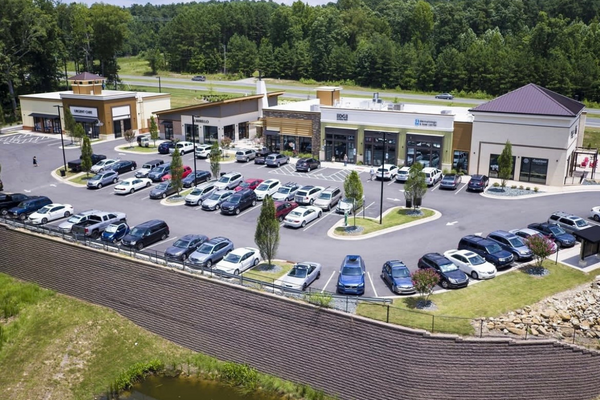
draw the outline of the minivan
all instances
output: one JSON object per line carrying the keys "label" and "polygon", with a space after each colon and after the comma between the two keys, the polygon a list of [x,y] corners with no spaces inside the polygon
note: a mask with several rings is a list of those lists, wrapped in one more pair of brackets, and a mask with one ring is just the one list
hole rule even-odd
{"label": "minivan", "polygon": [[144,163],[141,168],[137,171],[136,170],[135,177],[138,178],[146,178],[152,169],[164,164],[164,160],[155,159],[157,160],[152,160]]}
{"label": "minivan", "polygon": [[163,164],[158,166],[154,168],[149,172],[148,177],[150,179],[155,182],[161,182],[163,177],[168,174],[170,173],[170,163],[165,163]]}
{"label": "minivan", "polygon": [[255,206],[257,201],[257,197],[255,192],[250,189],[246,189],[236,192],[227,198],[221,205],[221,214],[225,214],[229,215],[234,214],[238,215],[242,211],[247,208]]}
{"label": "minivan", "polygon": [[325,211],[331,210],[331,208],[335,207],[340,200],[342,196],[342,192],[340,188],[334,187],[328,187],[320,193],[320,194],[314,202],[314,206],[319,207]]}
{"label": "minivan", "polygon": [[160,240],[164,240],[169,236],[170,232],[169,228],[165,221],[159,220],[150,220],[133,227],[127,235],[123,237],[121,242],[123,246],[135,248],[138,250],[142,250],[143,248]]}
{"label": "minivan", "polygon": [[488,234],[487,238],[492,240],[498,243],[504,249],[512,253],[516,260],[528,260],[533,257],[533,253],[525,243],[522,238],[510,232],[502,230],[498,230]]}
{"label": "minivan", "polygon": [[560,226],[566,231],[574,235],[577,240],[579,240],[577,233],[581,231],[590,227],[591,225],[587,223],[584,219],[578,216],[564,212],[555,212],[548,218],[548,223],[552,223],[556,224]]}
{"label": "minivan", "polygon": [[497,243],[489,239],[476,235],[467,235],[460,240],[458,246],[458,250],[470,250],[480,255],[487,261],[495,265],[497,269],[505,267],[508,268],[514,260],[514,257],[511,252],[505,250]]}
{"label": "minivan", "polygon": [[16,206],[8,210],[7,215],[13,218],[19,218],[20,220],[24,220],[31,214],[43,207],[49,204],[52,204],[52,202],[48,197],[44,196],[33,196],[28,199],[23,201]]}
{"label": "minivan", "polygon": [[243,149],[245,150],[240,150],[236,152],[236,160],[239,162],[249,162],[250,160],[254,160],[256,156],[256,152],[254,150],[248,149]]}

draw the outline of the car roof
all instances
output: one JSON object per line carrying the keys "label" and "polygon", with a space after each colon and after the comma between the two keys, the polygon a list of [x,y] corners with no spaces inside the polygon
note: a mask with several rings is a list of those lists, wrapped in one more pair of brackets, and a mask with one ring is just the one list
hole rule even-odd
{"label": "car roof", "polygon": [[405,166],[400,168],[399,167],[399,172],[408,172],[410,171],[410,167]]}
{"label": "car roof", "polygon": [[187,234],[180,237],[179,240],[189,240],[198,238],[202,238],[206,236],[205,235],[193,234]]}
{"label": "car roof", "polygon": [[466,257],[472,257],[477,255],[477,254],[469,250],[461,249],[457,250],[450,250],[444,253],[445,256],[445,254],[454,255],[462,255]]}
{"label": "car roof", "polygon": [[357,262],[363,258],[359,255],[346,255],[343,262],[345,263],[343,264],[350,263],[359,263]]}
{"label": "car roof", "polygon": [[422,172],[432,172],[438,170],[437,168],[431,167],[426,167],[422,169]]}
{"label": "car roof", "polygon": [[514,236],[516,236],[515,234],[508,231],[501,230],[498,230],[491,232],[490,235],[493,234],[499,236],[505,237],[506,238]]}
{"label": "car roof", "polygon": [[474,180],[479,180],[484,178],[485,176],[486,175],[476,174],[471,176],[471,180],[476,179]]}
{"label": "car roof", "polygon": [[448,258],[441,254],[436,252],[431,252],[433,253],[428,253],[423,256],[426,257],[432,261],[436,262],[445,261],[451,262],[451,261],[447,259]]}
{"label": "car roof", "polygon": [[269,179],[265,180],[262,182],[263,184],[266,183],[281,182],[277,179],[272,178],[274,179]]}
{"label": "car roof", "polygon": [[298,190],[309,190],[314,188],[316,186],[310,185],[305,185],[307,186],[303,186]]}
{"label": "car roof", "polygon": [[389,264],[392,268],[404,267],[402,268],[407,268],[406,266],[402,261],[398,260],[390,260],[385,263]]}
{"label": "car roof", "polygon": [[238,247],[240,248],[236,248],[230,252],[236,255],[243,255],[250,251],[254,251],[254,249],[247,247]]}
{"label": "car roof", "polygon": [[212,238],[206,242],[204,243],[209,244],[216,244],[220,243],[224,241],[230,241],[230,240],[226,238],[221,236],[217,236]]}
{"label": "car roof", "polygon": [[322,190],[324,191],[321,192],[330,192],[337,189],[339,190],[339,188],[337,187],[328,187]]}

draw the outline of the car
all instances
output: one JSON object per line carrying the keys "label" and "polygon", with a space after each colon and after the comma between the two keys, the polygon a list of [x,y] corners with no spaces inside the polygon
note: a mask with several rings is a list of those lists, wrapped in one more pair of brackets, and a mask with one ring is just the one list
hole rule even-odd
{"label": "car", "polygon": [[267,179],[260,184],[254,191],[258,200],[262,201],[266,196],[271,196],[276,193],[281,186],[281,182],[277,179]]}
{"label": "car", "polygon": [[4,189],[3,183],[1,179],[0,180],[0,191],[3,191]]}
{"label": "car", "polygon": [[365,283],[366,267],[363,258],[359,255],[347,255],[342,262],[339,273],[336,286],[336,292],[340,294],[347,294],[362,295],[365,291]]}
{"label": "car", "polygon": [[189,264],[187,266],[193,269],[206,268],[211,269],[213,265],[222,259],[226,255],[233,250],[234,246],[232,241],[224,237],[215,237],[205,242],[195,251],[188,257]]}
{"label": "car", "polygon": [[175,146],[169,149],[169,154],[173,154],[175,150],[175,149],[179,150],[180,155],[185,155],[186,153],[193,152],[194,150],[194,144],[193,142],[185,141],[179,141],[175,143]]}
{"label": "car", "polygon": [[352,214],[362,207],[364,200],[364,195],[362,200],[356,201],[353,198],[345,197],[339,201],[335,209],[336,213],[343,214]]}
{"label": "car", "polygon": [[171,181],[166,181],[158,184],[150,191],[149,195],[150,199],[163,199],[173,194],[177,193],[177,189]]}
{"label": "car", "polygon": [[73,214],[73,206],[69,204],[65,204],[51,203],[41,208],[29,215],[28,221],[33,224],[45,224],[50,221],[56,220],[62,218],[67,218]]}
{"label": "car", "polygon": [[145,247],[150,245],[160,240],[164,240],[169,236],[170,232],[169,228],[165,221],[155,219],[157,220],[150,220],[135,226],[122,238],[121,243],[124,247],[136,248],[137,250],[141,250]]}
{"label": "car", "polygon": [[107,169],[109,169],[110,166],[118,161],[120,161],[116,159],[103,159],[98,162],[91,167],[90,172],[96,173],[101,172]]}
{"label": "car", "polygon": [[317,169],[321,167],[320,161],[314,158],[300,158],[296,163],[295,167],[296,171],[303,172],[309,172],[312,170]]}
{"label": "car", "polygon": [[30,198],[28,195],[20,193],[0,193],[0,215],[5,216],[7,215],[9,209],[16,206],[21,203],[21,202]]}
{"label": "car", "polygon": [[307,185],[297,190],[294,198],[295,202],[301,205],[304,204],[308,204],[312,205],[316,199],[319,195],[325,188],[320,186]]}
{"label": "car", "polygon": [[596,222],[600,222],[600,206],[595,206],[594,208],[593,206],[590,212],[590,218],[594,219]]}
{"label": "car", "polygon": [[[67,167],[74,172],[81,172],[82,170],[82,156],[80,156],[79,159],[69,161],[67,164]],[[91,164],[93,165],[107,158],[105,155],[99,154],[91,154]]]}
{"label": "car", "polygon": [[192,81],[198,81],[202,82],[206,81],[206,77],[202,75],[198,75],[191,78]]}
{"label": "car", "polygon": [[396,178],[396,182],[405,182],[407,181],[409,176],[410,168],[405,166],[406,167],[399,168],[396,175],[395,180]]}
{"label": "car", "polygon": [[511,252],[515,258],[515,260],[519,261],[532,259],[533,253],[529,247],[525,243],[522,238],[514,234],[507,231],[501,230],[496,230],[487,235],[487,238],[496,242],[504,249]]}
{"label": "car", "polygon": [[[183,165],[182,168],[182,179],[186,178],[188,176],[193,173],[193,171],[191,167],[186,165]],[[170,171],[168,174],[164,175],[161,179],[162,181],[166,181],[171,180],[172,177]]]}
{"label": "car", "polygon": [[469,278],[464,272],[459,269],[460,268],[447,258],[439,253],[427,253],[418,260],[418,268],[423,270],[428,269],[435,271],[439,276],[439,284],[443,289],[454,288],[462,288],[467,286],[469,282]]}
{"label": "car", "polygon": [[217,189],[213,182],[209,182],[198,186],[193,189],[185,198],[185,204],[194,206],[201,205],[203,201],[210,197]]}
{"label": "car", "polygon": [[116,184],[119,180],[119,175],[117,172],[110,170],[105,170],[107,171],[100,172],[88,179],[86,185],[89,190],[93,188],[97,189],[101,189],[105,185],[112,184],[110,183]]}
{"label": "car", "polygon": [[282,185],[278,190],[272,197],[274,201],[283,201],[285,200],[290,201],[294,200],[296,192],[302,187],[297,183],[293,182],[289,182]]}
{"label": "car", "polygon": [[290,289],[305,291],[307,287],[320,277],[322,268],[321,264],[315,262],[305,261],[304,262],[296,263],[288,273],[283,277],[275,281],[275,285]]}
{"label": "car", "polygon": [[250,160],[254,160],[256,156],[256,152],[254,150],[250,149],[245,149],[241,150],[238,150],[235,155],[237,161],[240,162],[249,162]]}
{"label": "car", "polygon": [[[197,145],[194,152],[196,158],[203,158],[205,159],[209,157],[212,150],[212,145],[210,144],[200,144],[202,145]],[[222,148],[219,148],[219,152],[222,156],[223,151]]]}
{"label": "car", "polygon": [[151,140],[151,134],[147,133],[149,134],[141,134],[136,137],[136,140],[139,147],[149,147]]}
{"label": "car", "polygon": [[283,154],[275,153],[267,156],[265,160],[265,165],[267,166],[274,167],[278,167],[289,162],[289,157]]}
{"label": "car", "polygon": [[167,141],[160,143],[158,147],[158,153],[161,154],[170,154],[170,150],[175,147],[175,142],[173,141]]}
{"label": "car", "polygon": [[245,190],[235,192],[224,201],[221,205],[221,214],[231,215],[232,214],[239,215],[241,211],[245,210],[247,208],[256,206],[257,201],[257,197],[256,193],[252,190],[248,189],[243,189]]}
{"label": "car", "polygon": [[452,94],[448,93],[443,93],[436,95],[435,98],[438,99],[452,100],[455,97]]}
{"label": "car", "polygon": [[128,178],[119,182],[114,188],[114,194],[133,194],[136,190],[140,190],[152,186],[152,181],[147,178]]}
{"label": "car", "polygon": [[473,175],[472,175],[467,185],[467,191],[479,191],[483,192],[488,187],[489,183],[489,177],[485,175],[477,174]]}
{"label": "car", "polygon": [[391,180],[395,178],[398,172],[398,168],[396,165],[388,164],[383,164],[383,165],[379,167],[376,171],[376,179]]}
{"label": "car", "polygon": [[417,292],[409,269],[402,261],[396,260],[389,260],[384,263],[382,267],[381,278],[391,289],[395,294],[413,294]]}
{"label": "car", "polygon": [[182,183],[183,187],[188,188],[206,182],[210,181],[212,175],[210,171],[200,170],[196,170],[196,172],[189,173],[186,177],[182,179]]}
{"label": "car", "polygon": [[320,208],[312,206],[300,206],[293,209],[284,219],[284,225],[295,228],[304,227],[309,223],[316,219],[321,217],[322,211]]}
{"label": "car", "polygon": [[209,197],[202,201],[202,209],[206,211],[211,211],[218,210],[223,202],[230,196],[235,192],[231,190],[217,190],[212,193]]}
{"label": "car", "polygon": [[275,201],[274,204],[276,216],[279,222],[283,222],[285,218],[291,211],[297,207],[298,207],[298,204],[294,202],[287,201],[283,200],[285,201]]}
{"label": "car", "polygon": [[137,171],[136,170],[135,177],[138,178],[146,178],[152,169],[153,169],[163,164],[164,164],[164,160],[160,160],[156,159],[157,160],[152,160],[144,163],[141,168]]}
{"label": "car", "polygon": [[7,210],[6,216],[12,218],[19,219],[23,221],[31,214],[45,206],[52,203],[51,199],[46,196],[31,196],[21,202],[17,205]]}
{"label": "car", "polygon": [[119,222],[117,223],[113,223],[108,225],[104,231],[103,231],[101,236],[101,240],[105,242],[116,243],[128,234],[130,230],[129,226],[124,222]]}
{"label": "car", "polygon": [[422,171],[425,175],[425,181],[427,185],[428,186],[432,186],[434,185],[442,179],[442,171],[436,168],[431,167],[427,167],[422,169]]}
{"label": "car", "polygon": [[551,224],[544,222],[542,223],[532,223],[528,225],[528,228],[536,230],[549,237],[554,240],[557,245],[562,248],[566,248],[573,247],[576,243],[576,237],[566,232],[563,228],[556,224]]}
{"label": "car", "polygon": [[440,183],[440,189],[452,189],[454,190],[458,188],[458,186],[461,182],[461,176],[457,174],[446,174],[448,175],[444,175]]}
{"label": "car", "polygon": [[249,189],[254,190],[264,181],[261,179],[253,178],[249,178],[240,183],[234,190],[235,192],[245,189]]}
{"label": "car", "polygon": [[205,235],[191,234],[186,234],[174,242],[173,245],[167,248],[164,253],[164,256],[167,261],[172,260],[180,261],[184,261],[188,258],[190,254],[197,250],[203,243],[210,239]]}
{"label": "car", "polygon": [[549,237],[536,230],[528,228],[523,228],[519,229],[515,229],[508,231],[522,238],[527,245],[527,240],[531,237],[535,236],[539,237],[544,238],[551,242],[551,253],[553,254],[558,250],[558,245]]}
{"label": "car", "polygon": [[68,218],[68,220],[63,222],[58,225],[58,229],[66,233],[72,232],[71,231],[72,226],[81,222],[85,221],[88,217],[88,216],[99,212],[99,210],[92,209],[90,210],[86,210],[72,216]]}
{"label": "car", "polygon": [[137,168],[137,164],[135,161],[129,160],[120,160],[110,165],[105,169],[109,169],[121,174],[128,172],[133,171]]}
{"label": "car", "polygon": [[491,279],[495,277],[497,272],[496,267],[492,264],[488,262],[478,254],[468,250],[449,250],[444,252],[444,256],[450,260],[460,268],[461,270],[474,279]]}
{"label": "car", "polygon": [[575,215],[564,212],[559,211],[553,213],[549,218],[547,222],[557,224],[562,227],[565,231],[569,232],[579,240],[577,233],[582,230],[589,228],[591,225],[587,221],[580,217]]}
{"label": "car", "polygon": [[257,266],[260,262],[260,253],[258,249],[250,247],[244,247],[240,248],[237,248],[230,252],[220,261],[216,264],[213,270],[216,272],[220,272],[230,274],[237,275],[253,267]]}
{"label": "car", "polygon": [[244,179],[242,174],[237,172],[230,172],[221,176],[215,184],[218,189],[222,190],[229,189],[233,189],[241,183]]}
{"label": "car", "polygon": [[489,262],[495,265],[497,269],[504,268],[509,268],[514,260],[514,257],[511,252],[505,250],[496,242],[477,235],[467,235],[460,239],[457,248],[460,250],[470,250],[480,255]]}
{"label": "car", "polygon": [[165,163],[163,164],[158,166],[154,168],[149,172],[147,177],[153,181],[154,182],[161,182],[163,177],[168,174],[170,173],[170,167],[171,167],[170,163]]}
{"label": "car", "polygon": [[342,189],[335,187],[327,187],[321,192],[313,204],[315,206],[327,211],[336,206],[340,200],[342,196]]}

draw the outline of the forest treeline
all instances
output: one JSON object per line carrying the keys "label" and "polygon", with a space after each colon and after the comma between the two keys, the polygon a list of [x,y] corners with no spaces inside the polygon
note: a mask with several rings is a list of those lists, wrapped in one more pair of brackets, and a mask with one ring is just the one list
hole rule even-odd
{"label": "forest treeline", "polygon": [[118,79],[117,57],[127,55],[145,57],[156,72],[161,70],[197,74],[223,73],[247,76],[260,69],[265,77],[308,80],[404,90],[480,92],[496,96],[531,82],[580,100],[600,102],[600,33],[598,15],[600,0],[343,0],[323,6],[313,6],[297,1],[290,6],[266,1],[209,2],[165,5],[134,5],[127,8],[98,3],[93,5],[57,3],[45,0],[0,0],[0,105],[16,111],[18,94],[56,90],[68,62],[73,62],[77,70],[95,72],[107,77],[110,84]]}

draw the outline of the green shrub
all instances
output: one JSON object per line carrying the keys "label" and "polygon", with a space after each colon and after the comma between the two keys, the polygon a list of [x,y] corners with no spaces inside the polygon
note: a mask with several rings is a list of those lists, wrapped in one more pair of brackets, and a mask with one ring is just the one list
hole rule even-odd
{"label": "green shrub", "polygon": [[528,186],[527,188],[526,186],[526,190],[529,191],[532,189]]}
{"label": "green shrub", "polygon": [[221,374],[224,379],[237,386],[242,386],[247,389],[252,389],[257,387],[258,379],[258,373],[255,369],[251,367],[246,364],[239,364],[228,362],[222,366],[221,370]]}
{"label": "green shrub", "polygon": [[534,191],[536,194],[539,190],[539,188],[538,187],[534,187]]}
{"label": "green shrub", "polygon": [[127,370],[123,371],[115,381],[114,386],[117,391],[125,390],[131,387],[135,383],[150,373],[158,372],[164,370],[164,365],[162,361],[156,359],[150,361],[137,363],[128,368]]}
{"label": "green shrub", "polygon": [[494,182],[492,186],[496,188],[500,186],[501,185],[497,182]]}
{"label": "green shrub", "polygon": [[444,175],[448,175],[449,173],[448,169],[446,168],[445,167],[442,171],[443,176]]}
{"label": "green shrub", "polygon": [[330,305],[333,299],[331,295],[327,293],[315,292],[311,292],[304,295],[305,301],[311,304],[316,305],[319,307],[328,308]]}
{"label": "green shrub", "polygon": [[523,184],[522,186],[521,184],[519,187],[520,190],[523,190],[524,188]]}
{"label": "green shrub", "polygon": [[512,185],[511,188],[511,189],[515,189],[518,187],[516,185]]}
{"label": "green shrub", "polygon": [[357,165],[364,165],[363,161],[359,161],[358,160]]}

